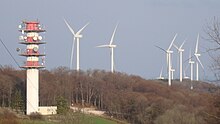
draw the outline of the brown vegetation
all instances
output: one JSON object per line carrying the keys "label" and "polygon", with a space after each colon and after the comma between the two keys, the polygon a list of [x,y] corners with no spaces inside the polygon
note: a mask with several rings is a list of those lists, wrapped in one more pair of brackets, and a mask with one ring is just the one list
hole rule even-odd
{"label": "brown vegetation", "polygon": [[[140,124],[158,124],[167,123],[198,124],[219,123],[220,106],[219,87],[210,84],[199,82],[192,82],[195,88],[194,90],[189,90],[191,82],[185,81],[182,83],[175,81],[172,87],[168,87],[166,81],[158,80],[146,80],[140,77],[132,75],[128,75],[123,73],[113,73],[97,70],[89,70],[85,72],[82,71],[78,73],[65,67],[59,67],[50,71],[46,70],[42,70],[40,73],[40,105],[49,106],[57,104],[57,98],[61,96],[66,100],[69,105],[79,106],[83,107],[88,106],[94,106],[101,110],[105,110],[108,115],[124,120],[126,120],[131,123]],[[23,104],[15,104],[16,101],[19,103],[23,100],[25,104],[25,75],[24,71],[19,71],[9,67],[0,67],[0,93],[0,102],[2,107],[16,107],[20,109]],[[15,100],[15,91],[20,91],[21,100]]]}

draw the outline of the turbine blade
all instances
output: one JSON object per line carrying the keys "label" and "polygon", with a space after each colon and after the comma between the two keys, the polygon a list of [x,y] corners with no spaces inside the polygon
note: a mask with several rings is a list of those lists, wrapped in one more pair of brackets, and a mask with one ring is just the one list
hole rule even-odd
{"label": "turbine blade", "polygon": [[156,45],[153,45],[156,47],[160,49],[166,53],[168,52],[164,49]]}
{"label": "turbine blade", "polygon": [[187,64],[186,69],[185,67],[184,72],[188,70],[189,64]]}
{"label": "turbine blade", "polygon": [[184,40],[180,47],[180,50],[182,48],[185,43],[186,40]]}
{"label": "turbine blade", "polygon": [[179,52],[179,48],[174,44],[173,45]]}
{"label": "turbine blade", "polygon": [[109,45],[98,45],[100,46],[95,46],[101,48],[105,47],[109,47]]}
{"label": "turbine blade", "polygon": [[170,54],[166,53],[166,58],[167,66],[167,70],[169,70],[169,55]]}
{"label": "turbine blade", "polygon": [[198,45],[199,39],[199,35],[198,33],[196,45],[195,52],[196,54],[198,51]]}
{"label": "turbine blade", "polygon": [[175,40],[177,36],[177,35],[176,33],[170,45],[167,50],[168,52],[170,50],[173,44],[173,43]]}
{"label": "turbine blade", "polygon": [[75,32],[74,31],[65,19],[63,19],[65,23],[71,32],[74,36],[75,38]]}
{"label": "turbine blade", "polygon": [[172,54],[170,54],[170,60],[171,70],[172,68]]}
{"label": "turbine blade", "polygon": [[89,22],[81,28],[76,34],[80,34],[89,24]]}
{"label": "turbine blade", "polygon": [[72,69],[73,63],[73,56],[75,43],[75,40],[73,40],[71,51],[71,56],[70,65],[70,69]]}
{"label": "turbine blade", "polygon": [[117,24],[112,35],[109,45],[112,45],[114,38],[118,25],[119,24]]}
{"label": "turbine blade", "polygon": [[190,48],[189,57],[189,62],[190,62],[192,57],[191,53],[191,49]]}
{"label": "turbine blade", "polygon": [[202,68],[204,71],[204,67],[200,60],[198,56],[196,56],[196,57]]}
{"label": "turbine blade", "polygon": [[162,68],[160,73],[160,77],[162,77],[163,67]]}

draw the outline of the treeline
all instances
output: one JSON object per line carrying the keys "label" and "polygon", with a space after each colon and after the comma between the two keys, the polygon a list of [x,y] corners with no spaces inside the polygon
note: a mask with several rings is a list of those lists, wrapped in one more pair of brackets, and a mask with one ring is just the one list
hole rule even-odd
{"label": "treeline", "polygon": [[[69,105],[84,107],[91,106],[97,107],[98,109],[106,111],[107,114],[116,118],[122,119],[134,124],[165,124],[163,123],[175,124],[179,123],[184,124],[210,124],[208,123],[216,124],[220,123],[220,97],[219,88],[210,84],[210,85],[203,83],[195,82],[195,90],[189,90],[190,83],[186,81],[181,84],[176,82],[172,87],[167,87],[167,82],[161,81],[146,80],[138,76],[123,74],[125,73],[112,73],[99,70],[91,70],[78,72],[70,70],[65,67],[59,67],[50,71],[46,70],[40,70],[40,106],[46,106],[57,105],[56,100],[58,97],[62,97],[67,101]],[[24,110],[25,105],[25,86],[26,72],[22,70],[16,70],[8,66],[0,68],[0,102],[2,107],[10,107],[16,110]]]}

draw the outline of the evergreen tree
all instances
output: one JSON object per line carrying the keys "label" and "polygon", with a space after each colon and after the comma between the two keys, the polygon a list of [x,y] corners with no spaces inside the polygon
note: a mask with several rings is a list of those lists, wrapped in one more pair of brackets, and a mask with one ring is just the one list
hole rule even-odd
{"label": "evergreen tree", "polygon": [[67,101],[64,97],[60,96],[59,97],[58,96],[56,100],[57,104],[57,113],[59,114],[63,114],[67,113],[69,109]]}
{"label": "evergreen tree", "polygon": [[18,111],[24,112],[25,106],[24,101],[22,97],[21,92],[20,90],[15,90],[15,92],[12,99],[12,101],[11,105],[12,103],[11,107],[17,111],[15,112],[20,112]]}

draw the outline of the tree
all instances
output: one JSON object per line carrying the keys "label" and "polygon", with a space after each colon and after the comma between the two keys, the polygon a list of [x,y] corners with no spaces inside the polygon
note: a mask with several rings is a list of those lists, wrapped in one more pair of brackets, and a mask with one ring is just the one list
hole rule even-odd
{"label": "tree", "polygon": [[220,23],[218,19],[219,18],[214,17],[212,21],[210,22],[212,23],[207,23],[205,30],[205,34],[206,33],[208,38],[205,39],[213,44],[213,47],[212,48],[208,48],[208,50],[207,50],[210,56],[213,60],[213,64],[211,66],[212,69],[215,74],[215,75],[218,81],[219,79],[220,81],[220,54],[218,54],[218,52],[220,49]]}
{"label": "tree", "polygon": [[59,97],[58,96],[56,100],[57,102],[57,113],[59,114],[63,114],[67,113],[69,109],[67,101],[64,97],[60,96]]}
{"label": "tree", "polygon": [[[219,22],[218,18],[214,17],[211,23],[207,24],[205,31],[208,36],[207,40],[214,44],[213,48],[209,48],[208,51],[210,56],[213,60],[211,67],[218,81],[220,80],[220,56],[219,52],[220,48],[220,20]],[[219,123],[220,121],[220,115],[219,117],[220,111],[220,92],[217,92],[216,95],[214,103],[213,102],[212,106],[215,107],[215,114],[207,112],[205,114],[209,117],[208,121],[212,120],[211,121],[211,123]]]}
{"label": "tree", "polygon": [[24,112],[25,106],[25,104],[23,100],[22,95],[20,90],[15,90],[15,92],[13,96],[12,103],[12,105],[11,105],[13,109],[15,109],[17,112],[20,111]]}

